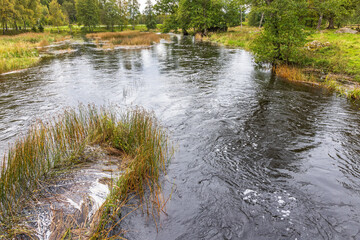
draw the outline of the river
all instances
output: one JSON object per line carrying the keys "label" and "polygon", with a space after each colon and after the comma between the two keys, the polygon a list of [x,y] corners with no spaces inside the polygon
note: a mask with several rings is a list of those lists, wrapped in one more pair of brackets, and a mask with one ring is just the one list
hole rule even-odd
{"label": "river", "polygon": [[292,83],[275,77],[268,71],[256,68],[250,53],[239,49],[230,49],[205,43],[196,43],[193,39],[174,36],[172,43],[162,43],[147,49],[122,49],[111,51],[98,50],[93,44],[75,44],[76,52],[43,60],[40,65],[22,72],[0,76],[0,154],[4,155],[7,145],[23,134],[34,120],[53,116],[67,106],[76,106],[80,103],[117,104],[122,107],[141,106],[155,113],[162,125],[167,128],[176,148],[176,152],[162,181],[165,197],[171,196],[165,212],[157,223],[159,227],[157,232],[154,222],[139,211],[126,218],[122,224],[128,239],[258,239],[360,239],[360,107],[324,89]]}

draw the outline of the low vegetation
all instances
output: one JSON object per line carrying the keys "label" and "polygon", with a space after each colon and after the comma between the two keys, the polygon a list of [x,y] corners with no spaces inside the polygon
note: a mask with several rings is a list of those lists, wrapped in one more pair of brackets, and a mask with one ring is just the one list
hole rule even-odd
{"label": "low vegetation", "polygon": [[126,31],[122,32],[113,32],[97,33],[87,34],[86,37],[98,41],[104,41],[111,44],[115,46],[119,45],[126,46],[149,46],[155,43],[159,43],[161,39],[165,39],[169,40],[170,36],[167,34],[158,34],[149,32],[131,31]]}
{"label": "low vegetation", "polygon": [[[252,27],[243,26],[243,27],[237,26],[239,27],[235,27],[229,28],[227,32],[212,33],[208,36],[207,37],[203,37],[202,40],[214,42],[221,44],[225,46],[235,47],[239,47],[243,48],[247,50],[250,50],[250,45],[253,40],[257,37],[260,31],[260,29]],[[196,36],[200,37],[199,35]]]}
{"label": "low vegetation", "polygon": [[64,36],[51,34],[39,33],[25,33],[20,35],[12,36],[0,36],[0,73],[3,73],[11,71],[18,70],[30,67],[37,63],[40,59],[39,54],[37,47],[43,47],[53,42],[64,40]]}
{"label": "low vegetation", "polygon": [[[93,144],[116,148],[131,159],[125,172],[118,180],[107,200],[101,209],[99,215],[99,224],[94,227],[93,232],[94,239],[104,239],[118,222],[111,221],[121,215],[121,206],[131,196],[137,195],[142,199],[147,188],[154,199],[157,199],[160,187],[158,180],[161,172],[165,171],[165,165],[168,160],[168,150],[166,133],[161,129],[153,115],[141,109],[132,110],[119,116],[112,108],[98,108],[92,105],[86,106],[81,106],[77,109],[69,109],[49,122],[40,121],[36,124],[10,148],[8,155],[4,158],[0,176],[0,236],[10,239],[27,233],[26,228],[21,223],[21,218],[19,214],[24,206],[24,201],[31,198],[32,194],[41,187],[40,182],[57,170],[83,161],[82,157],[85,147]],[[154,204],[154,206],[160,206],[160,204]],[[158,208],[158,212],[162,209]]]}
{"label": "low vegetation", "polygon": [[[310,82],[332,89],[352,99],[359,99],[360,65],[360,34],[336,33],[336,30],[324,30],[320,32],[308,32],[308,36],[304,45],[298,49],[298,56],[287,66],[283,64],[276,66],[276,71],[278,75],[293,81]],[[206,37],[195,36],[198,40],[209,41],[232,47],[240,47],[253,52],[254,42],[262,31],[257,27],[249,27],[245,26],[231,28],[227,32],[219,33],[213,33]],[[352,84],[343,84],[344,80],[346,82]],[[329,79],[326,81],[321,81],[321,79]]]}
{"label": "low vegetation", "polygon": [[352,100],[356,100],[360,99],[360,84],[352,82],[349,78],[345,76],[341,76],[333,74],[329,74],[322,79],[316,74],[307,72],[297,67],[293,67],[288,65],[280,65],[275,68],[276,75],[291,81],[307,83],[328,88],[329,89],[335,91],[339,94],[348,98]]}

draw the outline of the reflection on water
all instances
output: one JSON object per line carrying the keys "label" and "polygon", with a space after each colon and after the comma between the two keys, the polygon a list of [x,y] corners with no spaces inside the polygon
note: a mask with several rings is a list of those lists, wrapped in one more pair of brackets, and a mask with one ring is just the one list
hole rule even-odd
{"label": "reflection on water", "polygon": [[193,39],[174,36],[172,43],[163,43],[148,49],[124,49],[106,52],[97,49],[91,45],[77,45],[78,52],[46,60],[39,66],[22,73],[0,76],[0,152],[4,153],[8,143],[23,133],[34,119],[48,117],[67,106],[76,106],[78,102],[104,104],[111,102],[125,107],[139,105],[155,112],[161,122],[169,129],[172,139],[178,144],[178,150],[164,179],[164,194],[173,195],[167,206],[167,214],[160,218],[161,228],[156,232],[155,224],[143,217],[141,212],[130,215],[123,223],[128,239],[360,239],[360,166],[360,115],[358,107],[321,89],[292,84],[272,76],[269,72],[256,69],[250,54],[245,51],[195,43]]}

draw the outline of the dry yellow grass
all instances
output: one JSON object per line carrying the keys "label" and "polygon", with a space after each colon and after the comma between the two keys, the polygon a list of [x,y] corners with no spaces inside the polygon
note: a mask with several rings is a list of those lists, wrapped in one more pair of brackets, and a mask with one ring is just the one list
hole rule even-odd
{"label": "dry yellow grass", "polygon": [[277,66],[275,70],[277,76],[293,81],[301,82],[308,81],[308,78],[305,76],[304,75],[299,68],[292,67],[287,65],[279,65],[281,66]]}
{"label": "dry yellow grass", "polygon": [[111,32],[99,33],[87,34],[86,37],[92,39],[94,39],[96,43],[99,43],[99,40],[105,41],[111,43],[112,45],[139,46],[149,46],[155,43],[159,43],[161,39],[164,39],[169,40],[170,36],[166,34],[159,34],[147,32],[133,31],[125,31],[123,32]]}

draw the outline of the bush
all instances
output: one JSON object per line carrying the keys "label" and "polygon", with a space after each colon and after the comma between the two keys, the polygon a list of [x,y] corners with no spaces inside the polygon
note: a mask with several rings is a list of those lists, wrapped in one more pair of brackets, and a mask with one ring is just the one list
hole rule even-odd
{"label": "bush", "polygon": [[39,32],[44,32],[44,28],[41,24],[38,28]]}

